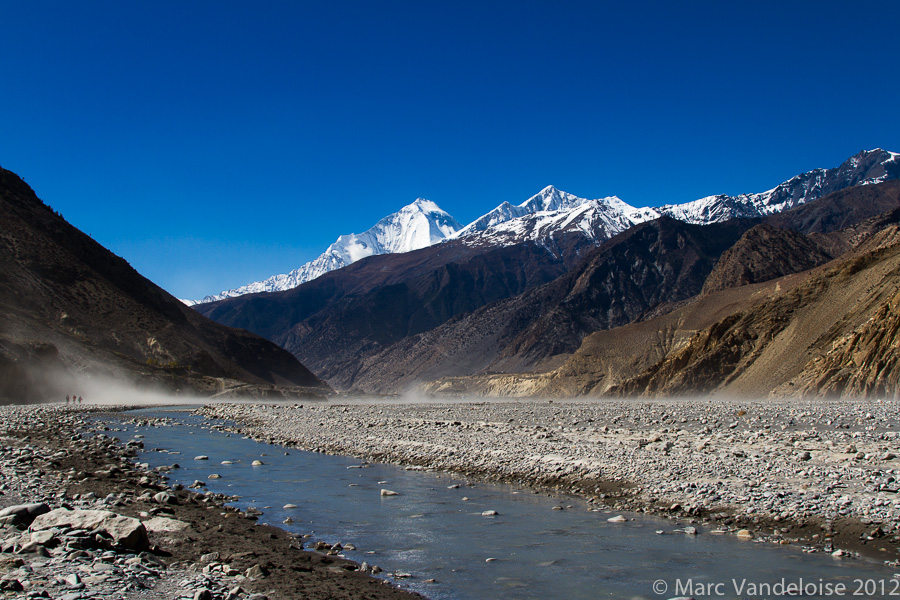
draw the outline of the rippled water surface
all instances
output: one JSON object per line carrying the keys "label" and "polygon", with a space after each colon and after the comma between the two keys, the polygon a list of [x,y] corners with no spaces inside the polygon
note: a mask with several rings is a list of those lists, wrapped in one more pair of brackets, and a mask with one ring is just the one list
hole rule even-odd
{"label": "rippled water surface", "polygon": [[[700,598],[779,598],[777,583],[804,585],[812,597],[900,597],[900,582],[891,578],[898,569],[863,560],[835,559],[829,555],[804,553],[798,548],[748,542],[703,531],[697,537],[675,532],[676,522],[642,515],[629,515],[626,523],[610,523],[606,520],[617,513],[591,511],[590,504],[573,497],[534,492],[514,486],[472,482],[443,474],[409,471],[393,465],[365,464],[358,459],[286,449],[202,428],[204,420],[188,413],[157,410],[135,411],[144,415],[175,417],[184,424],[167,427],[126,427],[129,431],[115,433],[124,440],[143,434],[145,449],[139,459],[152,467],[177,463],[182,467],[172,472],[170,483],[206,482],[209,490],[240,496],[238,508],[257,507],[265,514],[258,520],[329,542],[353,543],[358,549],[345,556],[412,576],[399,582],[433,599],[528,599],[667,598],[688,594]],[[397,496],[381,497],[380,489],[396,490]],[[194,461],[197,455],[209,455],[209,461]],[[482,516],[483,511],[497,511],[498,516]],[[222,475],[220,479],[207,479],[212,472]],[[288,503],[298,505],[294,510],[281,508]],[[266,464],[250,466],[256,458]],[[281,524],[289,516],[294,524]],[[743,594],[735,590],[743,582]]]}

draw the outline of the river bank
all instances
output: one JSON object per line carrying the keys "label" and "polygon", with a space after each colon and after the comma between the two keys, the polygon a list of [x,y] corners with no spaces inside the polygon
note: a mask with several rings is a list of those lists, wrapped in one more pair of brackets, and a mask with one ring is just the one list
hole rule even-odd
{"label": "river bank", "polygon": [[0,598],[125,599],[291,600],[312,598],[405,600],[419,597],[359,572],[356,564],[334,556],[300,550],[300,541],[279,528],[256,524],[254,516],[225,506],[226,496],[167,486],[163,476],[167,469],[152,471],[132,462],[142,442],[133,439],[124,445],[89,419],[93,412],[111,410],[55,406],[0,406],[0,508],[11,509],[0,513]]}
{"label": "river bank", "polygon": [[760,401],[705,399],[652,401],[632,400],[477,402],[439,403],[331,402],[326,405],[214,405],[203,407],[203,415],[238,422],[229,430],[275,444],[447,472],[578,494],[594,503],[617,509],[658,514],[699,526],[701,531],[732,534],[754,541],[801,545],[811,552],[829,552],[840,558],[858,554],[890,562],[898,560],[900,545],[900,426],[897,401]]}

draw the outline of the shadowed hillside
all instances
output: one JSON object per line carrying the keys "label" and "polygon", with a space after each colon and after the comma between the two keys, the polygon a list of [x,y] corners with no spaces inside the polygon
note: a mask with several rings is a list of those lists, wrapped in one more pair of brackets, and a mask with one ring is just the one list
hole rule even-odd
{"label": "shadowed hillside", "polygon": [[72,226],[37,198],[29,186],[14,174],[0,168],[0,374],[0,397],[8,401],[33,401],[61,397],[81,376],[122,378],[147,384],[156,383],[168,389],[212,393],[240,382],[264,387],[299,386],[321,393],[329,389],[288,352],[249,332],[230,329],[203,317],[136,272],[124,261]]}

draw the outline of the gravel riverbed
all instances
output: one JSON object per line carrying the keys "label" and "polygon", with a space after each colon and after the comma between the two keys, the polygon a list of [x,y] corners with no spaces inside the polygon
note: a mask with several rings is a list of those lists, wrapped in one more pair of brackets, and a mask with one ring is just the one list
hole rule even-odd
{"label": "gravel riverbed", "polygon": [[[359,565],[336,556],[302,550],[303,540],[277,528],[255,523],[256,516],[225,505],[227,495],[200,492],[167,485],[164,474],[180,467],[174,464],[152,470],[134,460],[143,443],[139,438],[116,440],[117,432],[90,417],[109,408],[44,406],[0,406],[0,598],[50,598],[60,600],[284,600],[335,599],[407,600],[420,597],[362,573]],[[151,419],[141,419],[143,425],[156,425]]]}
{"label": "gravel riverbed", "polygon": [[698,399],[684,400],[496,401],[422,402],[347,401],[336,399],[326,404],[262,405],[208,405],[202,414],[239,423],[230,430],[270,443],[421,468],[458,473],[475,478],[504,481],[581,495],[594,503],[624,510],[655,513],[698,525],[700,533],[728,533],[762,542],[803,545],[808,552],[829,552],[844,558],[861,554],[896,564],[900,542],[900,425],[897,401],[814,401]]}

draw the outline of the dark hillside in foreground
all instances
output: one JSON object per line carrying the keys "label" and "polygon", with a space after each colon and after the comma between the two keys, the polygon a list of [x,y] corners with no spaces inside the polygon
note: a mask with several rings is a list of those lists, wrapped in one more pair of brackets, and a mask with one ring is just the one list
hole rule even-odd
{"label": "dark hillside in foreground", "polygon": [[156,383],[167,389],[211,393],[241,383],[263,386],[300,386],[321,393],[329,389],[288,352],[249,332],[230,329],[203,317],[142,276],[121,259],[72,226],[36,197],[32,189],[13,173],[0,168],[0,369],[0,400],[18,402],[60,398],[79,376],[123,378],[144,384]]}

